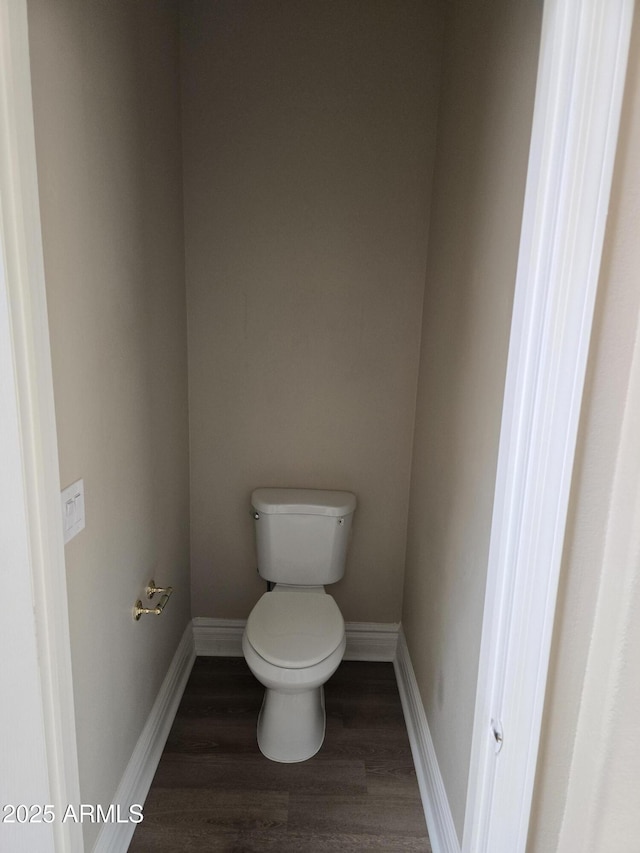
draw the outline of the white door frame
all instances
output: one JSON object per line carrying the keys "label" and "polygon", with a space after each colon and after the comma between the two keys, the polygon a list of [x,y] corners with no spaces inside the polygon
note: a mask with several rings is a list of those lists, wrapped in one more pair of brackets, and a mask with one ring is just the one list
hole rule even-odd
{"label": "white door frame", "polygon": [[[10,849],[80,853],[83,849],[81,825],[60,820],[66,805],[80,802],[64,552],[61,524],[59,471],[39,207],[31,90],[26,0],[0,0],[0,304],[4,310],[1,340],[4,348],[0,362],[0,404],[5,418],[15,421],[15,435],[1,430],[3,459],[7,459],[0,496],[0,517],[11,522],[2,526],[3,540],[13,557],[3,564],[3,596],[13,596],[11,620],[2,627],[12,632],[11,643],[22,678],[22,689],[3,692],[3,716],[11,725],[3,731],[3,770],[8,788],[2,803],[15,803],[16,796],[26,805],[52,805],[56,819],[36,838],[29,826],[16,826]],[[22,736],[22,721],[33,720],[34,742],[41,731],[44,752],[34,753]],[[47,802],[39,802],[46,788]]]}
{"label": "white door frame", "polygon": [[[463,853],[525,853],[541,726],[555,608],[579,418],[617,140],[634,0],[545,0],[540,56],[501,430],[463,844]],[[498,755],[492,720],[503,741]]]}
{"label": "white door frame", "polygon": [[[463,848],[464,853],[521,853],[525,850],[576,434],[616,143],[634,0],[546,0],[538,81],[505,393]],[[64,557],[58,499],[60,489],[37,186],[30,79],[26,0],[0,0],[0,192],[4,254],[13,354],[14,405],[19,416],[26,512],[21,526],[30,550],[31,590],[38,658],[28,665],[39,683],[46,753],[45,767],[55,807],[79,800],[79,790]],[[82,838],[79,825],[54,823],[55,851],[82,851]],[[505,742],[498,758],[494,757],[490,719],[501,721]],[[19,714],[25,697],[12,695],[9,699]],[[5,363],[0,368],[0,383],[10,379]],[[10,499],[0,492],[0,513]],[[12,402],[5,385],[0,402]]]}

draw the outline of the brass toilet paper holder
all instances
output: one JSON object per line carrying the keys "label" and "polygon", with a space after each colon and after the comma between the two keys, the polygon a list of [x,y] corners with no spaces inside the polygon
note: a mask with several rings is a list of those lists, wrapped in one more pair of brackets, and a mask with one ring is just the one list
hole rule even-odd
{"label": "brass toilet paper holder", "polygon": [[155,608],[143,607],[142,601],[138,598],[133,610],[134,618],[137,622],[142,614],[160,615],[163,611],[173,591],[172,586],[164,587],[160,587],[156,586],[155,582],[152,578],[146,588],[146,595],[149,600],[156,594],[162,593],[162,597]]}

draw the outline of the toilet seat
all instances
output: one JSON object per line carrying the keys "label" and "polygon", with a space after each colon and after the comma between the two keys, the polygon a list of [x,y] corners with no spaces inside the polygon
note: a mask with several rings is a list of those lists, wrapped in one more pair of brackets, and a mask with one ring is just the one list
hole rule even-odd
{"label": "toilet seat", "polygon": [[332,655],[343,641],[345,631],[343,617],[333,597],[328,594],[310,594],[302,592],[283,591],[264,593],[251,612],[246,627],[246,636],[253,649],[265,660],[275,666],[291,669],[301,669],[314,666]]}

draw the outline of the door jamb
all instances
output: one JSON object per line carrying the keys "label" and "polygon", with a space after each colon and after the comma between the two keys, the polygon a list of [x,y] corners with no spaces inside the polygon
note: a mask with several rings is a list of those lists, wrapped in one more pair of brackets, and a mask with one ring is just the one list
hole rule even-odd
{"label": "door jamb", "polygon": [[[633,12],[633,0],[545,0],[538,75],[501,428],[462,853],[524,853],[526,847],[575,448],[617,140]],[[502,731],[503,741],[497,745],[491,721]]]}
{"label": "door jamb", "polygon": [[[25,534],[29,542],[33,614],[39,663],[32,664],[40,684],[50,793],[56,817],[52,825],[55,851],[77,853],[84,849],[80,823],[60,821],[67,804],[80,804],[80,792],[72,677],[66,573],[61,517],[58,455],[37,176],[29,54],[27,0],[0,0],[0,237],[3,242],[17,400],[25,498]],[[6,698],[19,704],[19,696]]]}

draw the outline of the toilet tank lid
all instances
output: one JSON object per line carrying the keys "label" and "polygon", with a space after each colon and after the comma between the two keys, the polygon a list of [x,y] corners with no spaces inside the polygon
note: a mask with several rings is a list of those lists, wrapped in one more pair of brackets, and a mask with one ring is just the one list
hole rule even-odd
{"label": "toilet tank lid", "polygon": [[344,491],[308,489],[276,488],[258,488],[252,492],[251,502],[254,509],[260,513],[269,514],[304,514],[334,516],[338,517],[353,513],[356,507],[356,498],[354,494]]}

